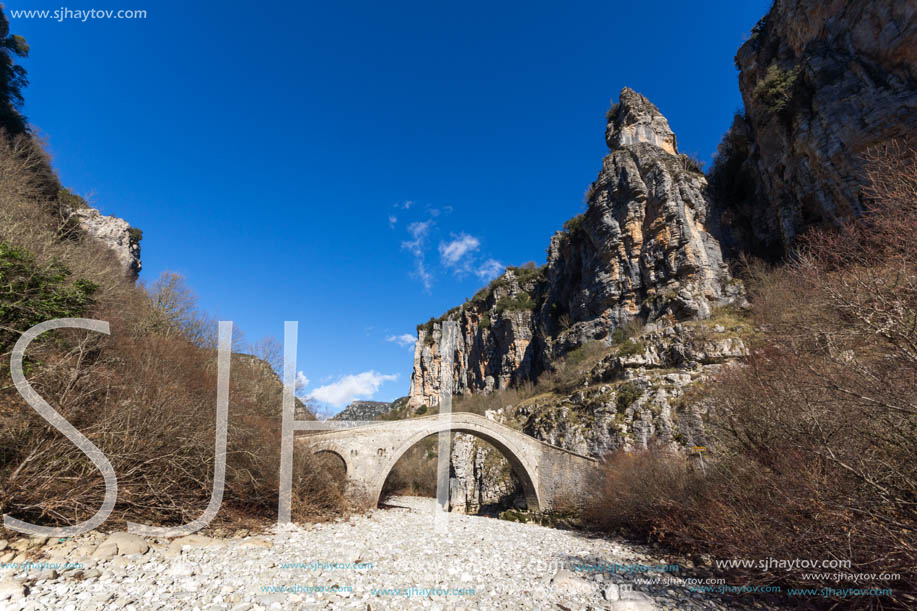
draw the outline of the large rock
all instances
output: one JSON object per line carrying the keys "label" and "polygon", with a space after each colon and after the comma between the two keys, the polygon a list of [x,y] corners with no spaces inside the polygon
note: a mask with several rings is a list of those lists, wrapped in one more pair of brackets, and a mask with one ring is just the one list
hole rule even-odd
{"label": "large rock", "polygon": [[[531,278],[522,278],[511,270],[503,275],[500,280],[483,298],[458,314],[459,334],[454,353],[453,389],[456,394],[508,388],[513,382],[532,377],[537,371],[532,344],[534,331],[533,312],[528,310],[510,310],[502,308],[501,303],[517,299],[538,289]],[[421,327],[418,332],[408,404],[411,409],[438,404],[440,395],[441,323],[436,322]]]}
{"label": "large rock", "polygon": [[147,553],[149,547],[148,543],[141,537],[125,532],[112,533],[93,553],[91,557],[99,559],[108,559],[112,557]]}
{"label": "large rock", "polygon": [[691,159],[677,152],[676,140],[664,116],[646,97],[626,88],[608,114],[606,141],[611,150],[589,192],[587,212],[571,221],[551,239],[546,266],[512,268],[463,305],[419,327],[408,406],[414,409],[439,402],[441,320],[457,320],[460,335],[454,351],[453,388],[457,394],[492,391],[535,378],[565,353],[593,339],[609,341],[613,331],[633,320],[683,320],[707,318],[714,306],[743,301],[741,284],[732,280],[709,223],[711,206],[705,177]]}
{"label": "large rock", "polygon": [[181,557],[182,551],[186,549],[209,547],[217,547],[224,546],[225,542],[222,540],[195,534],[191,534],[173,539],[169,543],[168,547],[163,553],[163,557],[170,560]]}
{"label": "large rock", "polygon": [[551,585],[558,590],[565,593],[572,594],[588,595],[593,594],[596,588],[594,584],[582,578],[567,570],[562,569],[557,571],[551,579]]}
{"label": "large rock", "polygon": [[676,138],[664,116],[643,96],[625,87],[620,93],[620,102],[612,107],[608,114],[606,130],[606,144],[610,150],[620,149],[633,144],[644,142],[657,146],[672,154],[677,154]]}
{"label": "large rock", "polygon": [[601,358],[574,383],[581,389],[570,393],[543,393],[498,410],[494,418],[542,441],[582,454],[600,458],[616,450],[644,449],[652,445],[677,447],[706,446],[709,441],[704,425],[709,407],[704,401],[689,400],[691,389],[704,384],[723,368],[747,356],[747,348],[739,335],[743,332],[733,327],[718,333],[710,323],[701,323],[648,330]]}
{"label": "large rock", "polygon": [[834,223],[862,212],[863,154],[870,146],[892,139],[917,136],[917,22],[914,3],[895,0],[777,0],[735,56],[746,115],[738,116],[722,142],[713,174],[725,226],[730,230],[728,244],[733,251],[744,251],[771,258],[781,257],[808,226]]}
{"label": "large rock", "polygon": [[135,279],[141,270],[142,264],[140,258],[140,241],[139,232],[130,226],[128,222],[118,217],[102,215],[97,209],[88,207],[75,209],[71,215],[78,221],[81,227],[87,234],[107,247],[115,256],[128,276]]}

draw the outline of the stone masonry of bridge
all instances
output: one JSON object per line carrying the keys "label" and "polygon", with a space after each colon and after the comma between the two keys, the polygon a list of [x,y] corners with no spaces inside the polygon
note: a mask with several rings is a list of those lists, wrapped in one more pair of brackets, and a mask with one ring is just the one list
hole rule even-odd
{"label": "stone masonry of bridge", "polygon": [[360,506],[375,507],[378,503],[385,480],[400,457],[411,447],[426,437],[445,431],[471,434],[493,445],[508,461],[523,487],[528,509],[544,512],[578,506],[584,502],[597,474],[597,461],[538,440],[513,429],[473,413],[454,412],[449,414],[385,422],[376,422],[340,430],[319,432],[297,437],[295,451],[328,452],[335,454],[343,461],[346,469],[348,496]]}

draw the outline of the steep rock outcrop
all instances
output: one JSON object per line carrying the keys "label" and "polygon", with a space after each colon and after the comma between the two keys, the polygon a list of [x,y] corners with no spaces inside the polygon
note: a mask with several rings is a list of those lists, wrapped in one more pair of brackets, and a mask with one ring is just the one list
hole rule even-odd
{"label": "steep rock outcrop", "polygon": [[[530,310],[521,308],[518,304],[531,299],[530,294],[540,289],[533,270],[510,269],[489,287],[477,295],[468,305],[447,314],[448,318],[457,320],[459,326],[453,361],[453,389],[455,394],[508,388],[514,381],[531,377],[538,371],[532,344],[535,330],[534,313]],[[431,321],[418,328],[418,341],[415,346],[414,366],[409,397],[409,405],[412,409],[439,404],[441,372],[440,368],[442,327],[441,321]]]}
{"label": "steep rock outcrop", "polygon": [[102,215],[99,210],[89,207],[75,209],[71,214],[78,222],[81,228],[90,236],[104,245],[112,251],[128,277],[136,279],[142,267],[140,256],[140,233],[123,219],[113,216]]}
{"label": "steep rock outcrop", "polygon": [[494,448],[470,435],[457,433],[453,438],[450,460],[450,510],[459,513],[478,513],[485,510],[524,505],[525,501],[521,486],[505,458]]}
{"label": "steep rock outcrop", "polygon": [[409,404],[413,408],[438,403],[441,320],[456,320],[460,327],[454,355],[453,386],[457,394],[506,388],[517,382],[534,379],[561,355],[591,340],[610,341],[612,332],[631,321],[682,320],[708,317],[713,307],[743,300],[741,285],[732,280],[708,224],[710,205],[705,177],[691,159],[677,152],[676,140],[664,116],[643,96],[625,87],[608,114],[606,141],[610,149],[596,181],[591,185],[586,213],[571,220],[552,238],[545,267],[511,268],[467,303],[418,328]]}
{"label": "steep rock outcrop", "polygon": [[862,212],[863,153],[871,146],[891,139],[917,136],[917,7],[914,3],[891,0],[778,0],[754,29],[751,38],[737,51],[736,62],[746,115],[738,116],[722,142],[712,177],[722,209],[722,224],[731,230],[727,246],[734,251],[743,250],[773,259],[782,256],[805,229],[816,224],[829,224]]}

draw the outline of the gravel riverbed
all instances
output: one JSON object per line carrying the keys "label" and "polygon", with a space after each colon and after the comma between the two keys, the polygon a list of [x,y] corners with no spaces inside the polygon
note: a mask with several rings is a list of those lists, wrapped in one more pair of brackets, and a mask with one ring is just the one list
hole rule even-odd
{"label": "gravel riverbed", "polygon": [[20,611],[122,609],[238,610],[297,609],[607,609],[623,611],[727,609],[731,606],[711,594],[692,592],[684,580],[694,575],[653,557],[651,550],[613,540],[588,537],[581,533],[475,516],[449,514],[446,534],[434,533],[433,500],[398,496],[386,508],[328,524],[276,526],[264,534],[222,539],[193,535],[179,539],[145,540],[131,535],[92,533],[68,540],[19,539],[10,546],[0,541],[0,588],[0,608]]}

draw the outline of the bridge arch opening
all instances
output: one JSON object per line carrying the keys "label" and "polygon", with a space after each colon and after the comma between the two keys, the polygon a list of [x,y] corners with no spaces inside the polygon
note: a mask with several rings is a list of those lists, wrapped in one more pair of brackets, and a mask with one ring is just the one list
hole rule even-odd
{"label": "bridge arch opening", "polygon": [[[436,496],[436,477],[438,458],[435,453],[438,448],[438,438],[439,430],[420,431],[398,447],[372,487],[372,493],[376,505],[383,500],[383,493],[390,478],[402,459],[414,462],[409,469],[428,468],[429,479],[423,478],[422,496]],[[450,431],[453,435],[450,449],[465,440],[455,438],[456,433],[472,436],[476,440],[485,442],[485,447],[494,455],[504,459],[508,463],[512,478],[518,483],[527,508],[538,511],[541,507],[534,468],[524,463],[514,450],[506,442],[484,430],[474,427],[462,426],[453,424]],[[467,497],[460,499],[462,480],[455,471],[455,466],[450,464],[450,505],[455,510],[467,501]],[[437,428],[448,430],[446,425]]]}
{"label": "bridge arch opening", "polygon": [[321,449],[312,453],[316,461],[320,466],[325,468],[336,474],[346,475],[348,471],[346,459],[341,454],[334,450],[326,449]]}
{"label": "bridge arch opening", "polygon": [[437,464],[438,454],[438,435],[430,435],[409,448],[393,463],[385,480],[380,498],[380,502],[390,495],[399,495],[429,497],[436,497]]}

